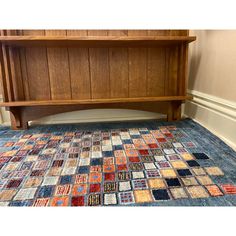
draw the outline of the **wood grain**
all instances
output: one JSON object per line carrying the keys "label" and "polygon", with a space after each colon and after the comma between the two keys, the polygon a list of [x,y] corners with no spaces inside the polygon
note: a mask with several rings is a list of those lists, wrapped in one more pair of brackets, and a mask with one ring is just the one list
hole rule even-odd
{"label": "wood grain", "polygon": [[[110,98],[110,79],[109,72],[110,74],[109,65],[109,52],[108,48],[89,48],[89,55],[90,67],[92,68],[90,72],[91,80],[91,97],[94,98]],[[105,36],[109,33],[105,30],[88,30],[88,35],[91,36]]]}
{"label": "wood grain", "polygon": [[[47,48],[48,66],[50,79],[51,89],[51,98],[54,99],[72,99],[71,88],[70,73],[69,66],[68,53],[68,49],[60,48]],[[46,30],[45,32],[46,34],[51,36],[56,35],[65,35],[66,37],[66,30]]]}
{"label": "wood grain", "polygon": [[[88,53],[89,49],[87,48],[68,48],[69,57],[69,61],[71,80],[71,85],[72,99],[83,99],[90,98],[91,96],[91,87],[90,76],[89,55]],[[87,34],[87,30],[67,30],[67,36],[86,36]]]}

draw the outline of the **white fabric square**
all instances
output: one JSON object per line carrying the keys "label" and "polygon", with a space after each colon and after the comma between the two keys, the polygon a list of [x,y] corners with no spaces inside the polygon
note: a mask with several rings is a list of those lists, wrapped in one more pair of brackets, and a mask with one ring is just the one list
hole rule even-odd
{"label": "white fabric square", "polygon": [[132,173],[133,179],[137,179],[144,178],[144,173],[141,171],[133,171]]}
{"label": "white fabric square", "polygon": [[175,154],[175,151],[172,149],[164,149],[164,152],[167,154]]}
{"label": "white fabric square", "polygon": [[20,189],[18,193],[16,195],[14,199],[15,200],[22,200],[29,199],[33,199],[36,192],[37,188],[28,188],[26,189]]}
{"label": "white fabric square", "polygon": [[144,163],[145,170],[146,169],[156,169],[156,165],[155,167],[154,163]]}
{"label": "white fabric square", "polygon": [[79,162],[79,166],[86,166],[90,164],[90,158],[81,158]]}
{"label": "white fabric square", "polygon": [[119,182],[119,191],[126,191],[131,189],[131,186],[129,181],[124,181],[126,182]]}
{"label": "white fabric square", "polygon": [[166,160],[165,156],[161,155],[159,156],[154,156],[154,157],[157,162],[162,161],[166,161]]}
{"label": "white fabric square", "polygon": [[104,205],[112,205],[117,204],[117,200],[116,195],[115,193],[110,193],[112,194],[104,194]]}
{"label": "white fabric square", "polygon": [[54,176],[47,176],[49,177],[45,177],[43,181],[42,185],[56,185],[58,181],[59,177],[57,176],[58,177]]}

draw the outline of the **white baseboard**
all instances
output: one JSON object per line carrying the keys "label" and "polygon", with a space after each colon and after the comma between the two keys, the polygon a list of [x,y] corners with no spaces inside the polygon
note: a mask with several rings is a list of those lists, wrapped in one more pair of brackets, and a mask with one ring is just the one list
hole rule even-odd
{"label": "white baseboard", "polygon": [[186,102],[184,112],[185,116],[189,117],[199,123],[220,138],[231,147],[236,151],[236,103],[226,100],[213,96],[201,92],[190,90],[187,92],[193,96],[193,100]]}

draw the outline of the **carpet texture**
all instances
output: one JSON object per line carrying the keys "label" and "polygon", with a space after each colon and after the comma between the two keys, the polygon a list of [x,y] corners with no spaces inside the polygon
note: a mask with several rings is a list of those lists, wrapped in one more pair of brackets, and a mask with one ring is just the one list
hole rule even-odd
{"label": "carpet texture", "polygon": [[13,131],[6,127],[0,127],[0,206],[209,206],[236,206],[236,153],[218,138],[202,127],[191,120],[187,119],[182,121],[172,123],[152,121],[69,125],[37,126],[25,131]]}

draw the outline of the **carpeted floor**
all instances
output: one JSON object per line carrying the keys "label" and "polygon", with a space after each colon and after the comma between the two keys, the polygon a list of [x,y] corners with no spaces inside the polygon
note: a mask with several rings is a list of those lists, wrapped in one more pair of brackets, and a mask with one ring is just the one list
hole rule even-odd
{"label": "carpeted floor", "polygon": [[187,119],[182,121],[172,123],[151,121],[109,123],[70,125],[37,126],[25,131],[13,131],[6,127],[0,127],[0,206],[236,206],[236,153],[218,138],[202,127],[191,120]]}

